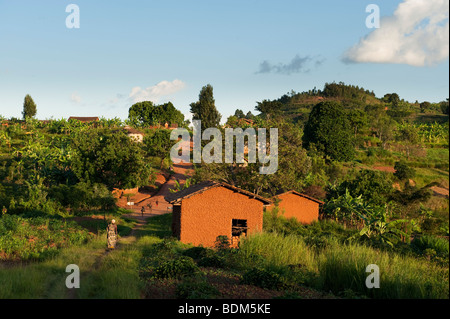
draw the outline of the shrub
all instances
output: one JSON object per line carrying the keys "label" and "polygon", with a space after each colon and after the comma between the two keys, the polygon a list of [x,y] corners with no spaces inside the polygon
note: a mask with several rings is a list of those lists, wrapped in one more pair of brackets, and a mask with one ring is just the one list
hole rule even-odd
{"label": "shrub", "polygon": [[225,250],[230,248],[230,242],[228,236],[224,235],[219,235],[221,236],[217,236],[214,247],[218,250]]}
{"label": "shrub", "polygon": [[208,267],[223,268],[225,265],[226,261],[225,257],[215,254],[213,255],[203,257],[198,261],[198,265],[202,267]]}
{"label": "shrub", "polygon": [[262,268],[254,267],[245,273],[242,278],[241,281],[242,284],[254,285],[263,288],[276,290],[281,289],[286,285],[281,275],[273,271]]}
{"label": "shrub", "polygon": [[449,256],[449,244],[448,240],[428,235],[423,235],[425,236],[417,237],[411,242],[411,246],[422,253],[425,253],[426,250],[429,249],[429,251],[434,250],[438,256],[447,257]]}
{"label": "shrub", "polygon": [[75,222],[66,222],[60,219],[51,219],[39,217],[35,218],[27,218],[11,215],[5,215],[0,220],[0,259],[11,260],[44,259],[58,253],[58,248],[82,244],[91,239],[92,235],[86,230],[77,225]]}
{"label": "shrub", "polygon": [[187,256],[193,258],[194,260],[199,259],[208,255],[210,251],[212,251],[213,250],[200,246],[196,246],[183,251],[182,255]]}
{"label": "shrub", "polygon": [[5,232],[7,231],[16,232],[19,226],[19,217],[15,215],[7,215],[7,214],[1,218],[1,223]]}
{"label": "shrub", "polygon": [[177,286],[175,292],[177,299],[212,299],[220,295],[220,292],[213,286],[203,280],[199,281],[191,280],[190,279],[184,281]]}
{"label": "shrub", "polygon": [[191,257],[181,256],[175,259],[164,261],[158,266],[154,270],[154,276],[157,278],[170,278],[179,279],[186,276],[191,276],[199,272],[199,268]]}
{"label": "shrub", "polygon": [[400,180],[410,179],[413,178],[415,176],[415,172],[414,169],[410,168],[406,162],[402,160],[403,161],[396,162],[394,168],[397,171],[393,174]]}

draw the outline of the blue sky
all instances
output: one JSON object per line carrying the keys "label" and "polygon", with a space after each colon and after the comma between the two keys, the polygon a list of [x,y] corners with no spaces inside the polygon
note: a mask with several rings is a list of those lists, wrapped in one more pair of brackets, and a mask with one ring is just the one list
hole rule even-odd
{"label": "blue sky", "polygon": [[[159,103],[170,101],[189,118],[189,103],[197,101],[200,90],[206,84],[213,85],[216,104],[224,122],[237,108],[253,112],[257,101],[277,98],[292,90],[299,92],[317,87],[321,90],[326,82],[340,81],[373,90],[378,97],[395,92],[408,101],[442,101],[449,96],[448,33],[448,0],[421,1],[415,0],[396,1],[326,0],[311,1],[289,0],[268,1],[264,0],[216,1],[193,0],[149,1],[122,1],[48,0],[40,1],[0,0],[0,116],[20,118],[24,96],[30,93],[37,105],[37,118],[42,119],[74,116],[127,117],[129,108],[134,102],[147,99]],[[366,6],[375,3],[380,8],[381,26],[378,30],[366,28]],[[72,3],[80,8],[80,29],[66,28],[66,6]]]}

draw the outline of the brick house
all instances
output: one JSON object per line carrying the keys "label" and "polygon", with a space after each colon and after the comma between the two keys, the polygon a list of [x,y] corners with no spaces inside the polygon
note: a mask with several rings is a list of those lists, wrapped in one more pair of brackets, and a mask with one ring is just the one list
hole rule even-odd
{"label": "brick house", "polygon": [[[304,194],[298,192],[293,190],[291,190],[277,195],[272,198],[273,202],[278,202],[279,214],[281,214],[287,218],[295,218],[300,222],[304,224],[309,224],[314,221],[318,221],[320,207],[324,202]],[[270,212],[277,204],[272,204],[265,209]]]}
{"label": "brick house", "polygon": [[170,194],[165,197],[166,201],[173,205],[172,228],[173,235],[178,238],[181,242],[208,247],[214,246],[217,237],[223,235],[227,236],[230,240],[232,246],[236,246],[241,236],[245,236],[254,232],[262,231],[263,223],[263,207],[272,203],[267,199],[252,193],[222,182],[205,181],[175,193]]}

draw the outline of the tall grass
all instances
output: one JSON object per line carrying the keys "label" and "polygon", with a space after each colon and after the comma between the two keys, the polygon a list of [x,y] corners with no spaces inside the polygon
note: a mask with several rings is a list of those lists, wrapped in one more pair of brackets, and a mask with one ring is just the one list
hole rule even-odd
{"label": "tall grass", "polygon": [[[400,256],[394,253],[383,252],[366,246],[355,244],[335,244],[327,247],[318,257],[318,266],[322,284],[322,289],[329,290],[336,292],[348,289],[373,298],[399,298],[403,299],[428,298],[448,298],[449,279],[448,274],[448,269],[440,267],[433,263],[411,257]],[[372,263],[378,266],[380,271],[380,288],[367,288],[365,282],[368,275],[365,268]]]}
{"label": "tall grass", "polygon": [[259,233],[246,238],[244,238],[240,244],[240,248],[238,253],[238,257],[242,266],[251,266],[260,263],[263,265],[274,266],[276,267],[292,265],[301,265],[313,271],[315,267],[314,254],[313,250],[309,248],[300,237],[293,235],[284,236],[276,233]]}
{"label": "tall grass", "polygon": [[99,264],[94,264],[90,271],[85,277],[80,288],[77,292],[77,297],[84,299],[136,299],[140,298],[141,284],[139,278],[138,265],[141,255],[140,251],[133,245],[129,245],[119,250],[113,251],[104,256]]}
{"label": "tall grass", "polygon": [[[283,267],[288,268],[293,265],[298,265],[307,270],[306,274],[314,274],[318,276],[311,281],[305,280],[318,289],[338,293],[350,290],[358,294],[373,298],[397,298],[401,299],[430,298],[436,299],[448,298],[449,278],[448,269],[423,259],[417,259],[412,257],[402,256],[392,252],[382,251],[359,244],[353,243],[344,244],[335,240],[330,240],[324,248],[318,250],[307,245],[300,237],[291,235],[284,236],[274,233],[259,233],[244,239],[237,254],[240,266],[248,268],[256,266],[269,268],[274,267]],[[378,266],[380,270],[380,288],[374,288],[370,289],[366,287],[366,279],[368,275],[366,268],[370,263]],[[289,275],[289,271],[283,273]]]}
{"label": "tall grass", "polygon": [[104,238],[96,238],[87,244],[80,246],[75,246],[61,249],[59,254],[44,261],[38,263],[22,264],[23,265],[16,264],[11,267],[0,268],[0,299],[24,299],[47,298],[56,299],[67,298],[69,292],[65,285],[66,277],[70,274],[65,271],[68,264],[76,264],[80,269],[81,285],[83,285],[83,280],[85,275],[95,262],[96,258],[104,251],[105,243]]}

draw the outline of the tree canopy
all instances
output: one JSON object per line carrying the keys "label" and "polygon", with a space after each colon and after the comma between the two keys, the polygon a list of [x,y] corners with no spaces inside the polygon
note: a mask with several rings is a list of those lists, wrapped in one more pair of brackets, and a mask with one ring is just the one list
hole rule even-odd
{"label": "tree canopy", "polygon": [[215,101],[213,95],[213,87],[209,84],[201,89],[199,96],[199,100],[190,104],[190,110],[193,115],[193,120],[201,120],[201,129],[202,131],[208,128],[218,127],[220,125],[221,115],[218,111],[215,105]]}
{"label": "tree canopy", "polygon": [[150,101],[146,101],[142,102],[138,102],[130,107],[129,112],[128,118],[132,125],[136,127],[145,127],[168,124],[176,124],[181,127],[184,123],[184,115],[180,111],[175,108],[171,102],[159,105],[155,105]]}
{"label": "tree canopy", "polygon": [[91,130],[81,134],[74,138],[73,143],[74,154],[72,160],[72,169],[80,181],[94,183],[103,183],[110,189],[116,188],[125,189],[147,185],[152,172],[150,165],[144,158],[144,152],[137,143],[132,142],[124,132],[120,131],[112,132],[109,130]]}
{"label": "tree canopy", "polygon": [[34,101],[30,95],[28,94],[27,94],[24,99],[23,108],[22,114],[24,119],[28,118],[33,117],[36,115],[37,111],[37,107]]}
{"label": "tree canopy", "polygon": [[334,160],[343,161],[351,160],[354,156],[353,136],[352,128],[347,115],[338,103],[329,101],[322,102],[316,105],[311,112],[308,120],[305,126],[303,140],[305,146],[308,150],[314,145],[317,150],[327,156]]}

